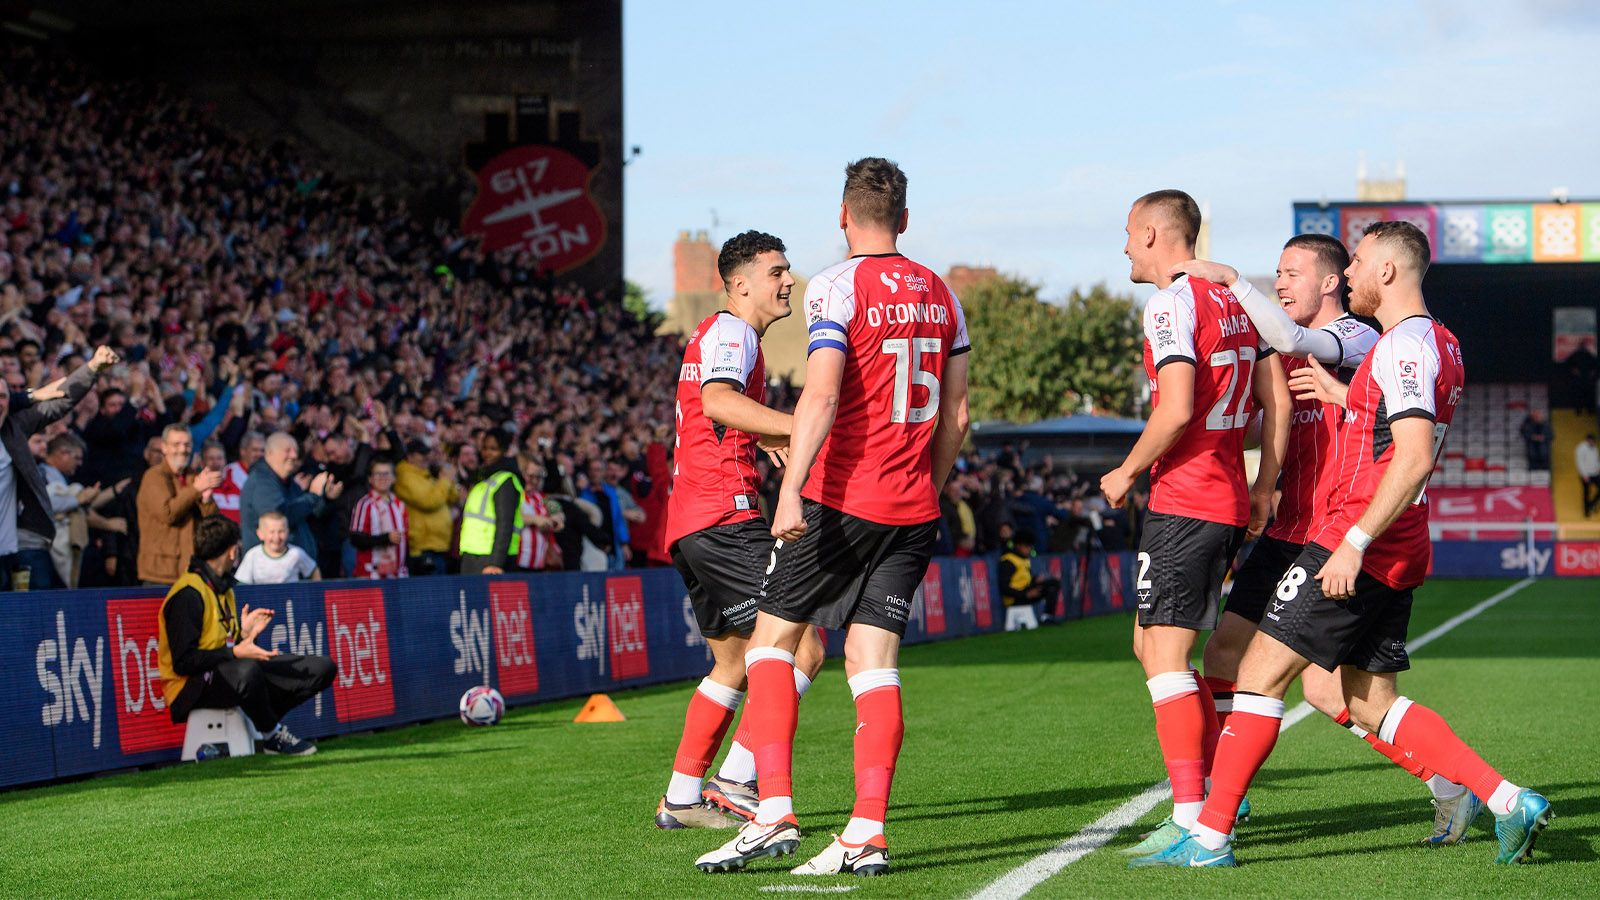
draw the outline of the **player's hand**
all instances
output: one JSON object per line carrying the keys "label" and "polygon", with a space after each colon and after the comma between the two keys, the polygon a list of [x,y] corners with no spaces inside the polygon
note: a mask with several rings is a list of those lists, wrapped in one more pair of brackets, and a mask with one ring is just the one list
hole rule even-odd
{"label": "player's hand", "polygon": [[769,458],[775,466],[785,467],[788,463],[790,438],[786,435],[757,435],[758,448],[766,452]]}
{"label": "player's hand", "polygon": [[1167,274],[1171,277],[1186,273],[1193,277],[1230,287],[1239,280],[1239,273],[1232,267],[1206,260],[1191,259],[1170,268]]}
{"label": "player's hand", "polygon": [[1360,572],[1364,554],[1348,542],[1341,540],[1336,550],[1314,577],[1321,583],[1322,593],[1331,599],[1341,599],[1353,596],[1356,579]]}
{"label": "player's hand", "polygon": [[1128,474],[1122,468],[1112,470],[1102,477],[1100,486],[1105,495],[1108,504],[1113,508],[1121,508],[1135,480],[1135,476]]}
{"label": "player's hand", "polygon": [[255,660],[266,660],[278,655],[277,651],[264,649],[247,640],[234,644],[233,651],[235,658]]}
{"label": "player's hand", "polygon": [[1273,491],[1269,491],[1262,493],[1252,491],[1250,495],[1250,517],[1246,535],[1246,540],[1255,540],[1263,533],[1272,512]]}
{"label": "player's hand", "polygon": [[1334,374],[1330,372],[1313,356],[1307,356],[1308,365],[1296,370],[1289,380],[1289,387],[1297,400],[1316,400],[1323,403],[1330,403],[1345,407],[1348,388]]}
{"label": "player's hand", "polygon": [[801,500],[798,495],[781,495],[774,515],[771,533],[774,538],[788,542],[797,541],[804,535],[808,527],[803,516]]}

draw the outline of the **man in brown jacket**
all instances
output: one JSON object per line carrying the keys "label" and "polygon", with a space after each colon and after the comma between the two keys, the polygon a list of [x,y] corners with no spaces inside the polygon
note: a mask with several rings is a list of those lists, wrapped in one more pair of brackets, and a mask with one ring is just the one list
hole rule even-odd
{"label": "man in brown jacket", "polygon": [[162,435],[162,460],[146,471],[142,479],[137,499],[140,539],[137,564],[139,578],[146,584],[171,585],[189,569],[195,523],[205,516],[216,514],[219,510],[211,497],[213,490],[222,483],[223,472],[206,469],[197,472],[190,467],[193,447],[191,434],[186,426],[174,424],[167,426]]}

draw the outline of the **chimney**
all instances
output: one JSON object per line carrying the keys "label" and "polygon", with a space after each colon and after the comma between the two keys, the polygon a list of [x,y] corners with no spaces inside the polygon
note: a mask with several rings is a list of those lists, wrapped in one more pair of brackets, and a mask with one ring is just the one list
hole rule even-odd
{"label": "chimney", "polygon": [[675,294],[698,292],[715,292],[722,290],[722,282],[717,270],[717,250],[710,242],[704,230],[696,232],[691,239],[690,231],[684,230],[680,234],[674,248],[675,270]]}
{"label": "chimney", "polygon": [[952,292],[959,298],[972,286],[987,281],[1000,278],[998,271],[994,267],[984,266],[953,265],[947,272],[943,279]]}

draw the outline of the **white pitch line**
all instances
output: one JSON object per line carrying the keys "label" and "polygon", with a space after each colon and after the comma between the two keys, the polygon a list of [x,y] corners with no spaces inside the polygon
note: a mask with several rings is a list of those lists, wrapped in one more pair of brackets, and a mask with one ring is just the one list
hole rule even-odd
{"label": "white pitch line", "polygon": [[[1164,780],[1152,786],[1058,845],[998,878],[974,896],[971,900],[1019,900],[1036,886],[1083,857],[1107,844],[1124,828],[1129,827],[1170,796],[1170,783]],[[1408,644],[1408,652],[1417,650],[1533,583],[1535,579],[1528,577],[1446,621]],[[1281,733],[1312,714],[1315,708],[1302,701],[1286,714],[1280,728]]]}
{"label": "white pitch line", "polygon": [[857,886],[847,885],[836,885],[830,886],[781,884],[760,887],[759,890],[767,892],[780,892],[803,893],[835,894],[849,892],[855,890]]}

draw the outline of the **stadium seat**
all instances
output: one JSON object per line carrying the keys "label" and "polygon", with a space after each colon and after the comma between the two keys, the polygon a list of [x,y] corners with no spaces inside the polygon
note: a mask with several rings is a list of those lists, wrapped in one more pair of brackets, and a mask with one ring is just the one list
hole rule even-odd
{"label": "stadium seat", "polygon": [[227,710],[213,709],[195,709],[188,716],[181,760],[194,762],[198,749],[204,744],[227,745],[229,757],[249,756],[255,753],[254,742],[259,736],[242,710],[236,707]]}

